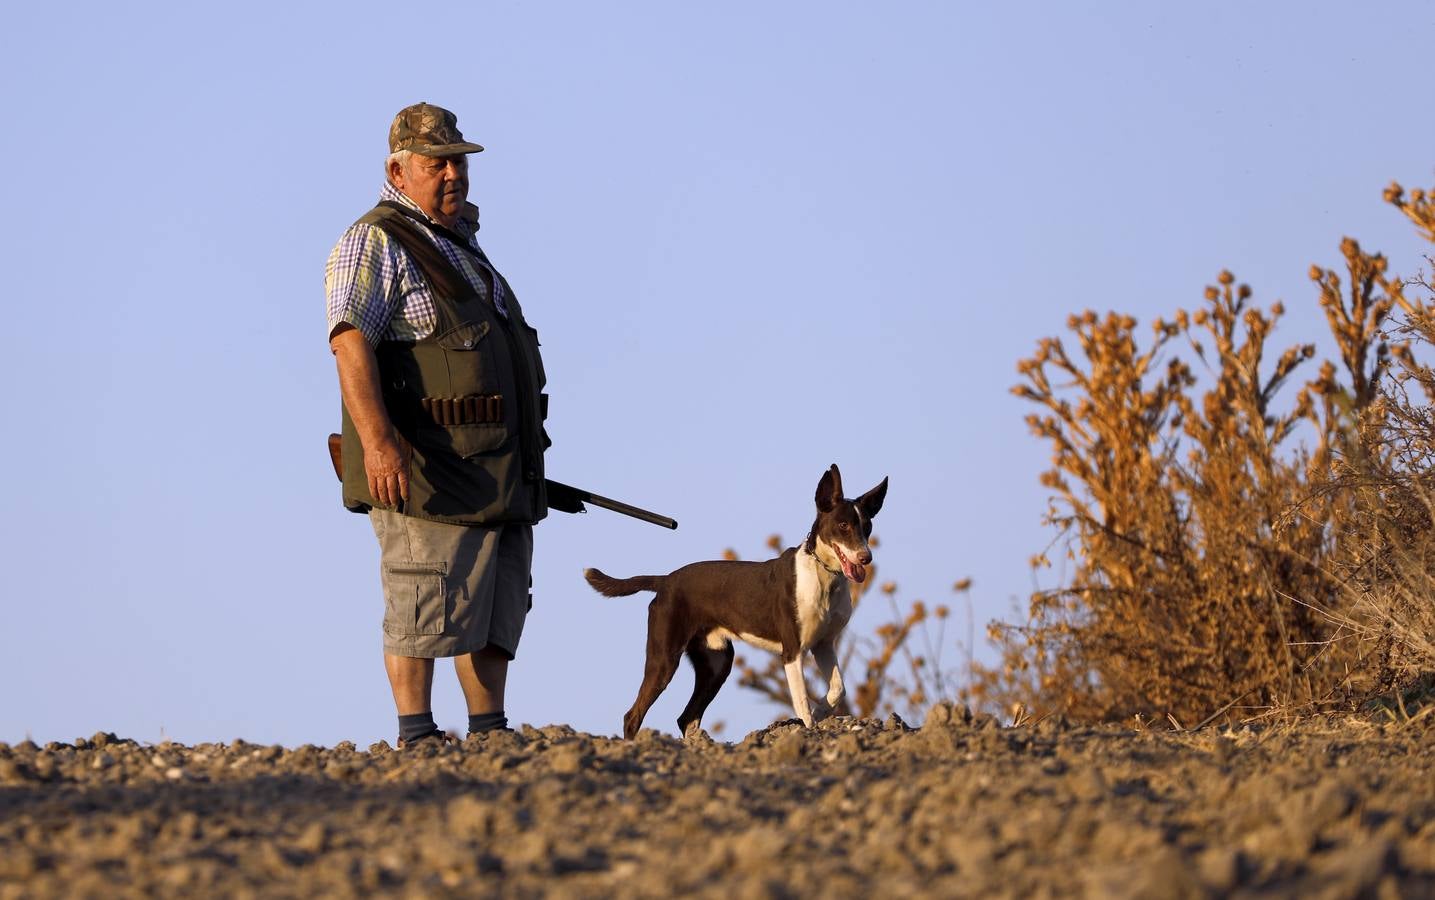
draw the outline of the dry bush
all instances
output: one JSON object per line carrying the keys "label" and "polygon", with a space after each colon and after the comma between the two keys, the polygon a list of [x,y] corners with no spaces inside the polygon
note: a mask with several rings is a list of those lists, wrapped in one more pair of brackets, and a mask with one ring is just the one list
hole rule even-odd
{"label": "dry bush", "polygon": [[[1314,266],[1310,274],[1340,356],[1297,383],[1297,371],[1314,359],[1313,345],[1270,347],[1283,306],[1256,307],[1250,289],[1223,271],[1199,308],[1154,323],[1152,339],[1143,348],[1132,316],[1087,312],[1068,320],[1079,354],[1050,337],[1018,368],[1025,381],[1012,390],[1042,408],[1027,423],[1054,451],[1042,483],[1053,491],[1047,517],[1059,536],[1032,564],[1049,568],[1054,554],[1070,574],[1063,586],[1032,594],[1024,624],[993,623],[988,635],[1002,657],[996,668],[973,664],[969,637],[961,676],[940,663],[948,608],[898,603],[895,584],[883,585],[892,616],[867,637],[849,630],[838,649],[850,689],[839,714],[918,716],[933,701],[954,700],[1006,711],[1025,722],[1058,712],[1081,718],[1169,720],[1178,727],[1353,701],[1383,692],[1404,717],[1418,704],[1435,711],[1435,370],[1420,361],[1420,349],[1435,346],[1435,296],[1428,275],[1405,284],[1387,273],[1387,261],[1348,238],[1341,243],[1345,274]],[[738,658],[740,683],[787,709],[790,702],[779,659],[769,653],[760,667]],[[1435,195],[1391,186],[1385,195],[1435,243]],[[1421,300],[1405,296],[1411,284],[1425,290]],[[853,591],[856,604],[876,578]],[[855,659],[865,678],[852,685]],[[1386,322],[1396,307],[1404,318]]]}
{"label": "dry bush", "polygon": [[[1251,290],[1224,271],[1199,308],[1154,323],[1152,339],[1143,347],[1131,316],[1086,312],[1067,321],[1078,348],[1074,355],[1059,338],[1046,338],[1018,368],[1024,382],[1012,390],[1042,408],[1026,421],[1053,448],[1052,465],[1041,480],[1053,493],[1046,521],[1056,526],[1068,583],[1032,595],[1025,625],[994,623],[989,634],[1002,656],[997,668],[978,667],[975,693],[988,705],[1025,703],[1039,712],[1060,711],[1083,718],[1171,717],[1189,727],[1239,709],[1291,707],[1330,695],[1369,648],[1341,638],[1352,595],[1339,570],[1361,554],[1365,536],[1349,529],[1358,499],[1339,487],[1335,463],[1380,426],[1387,404],[1377,398],[1392,356],[1382,328],[1402,285],[1386,275],[1386,261],[1347,238],[1341,245],[1347,278],[1319,267],[1311,271],[1341,360],[1321,363],[1312,377],[1297,386],[1293,378],[1315,354],[1311,344],[1273,349],[1271,336],[1284,308],[1253,305]],[[1051,565],[1045,553],[1034,564]]]}
{"label": "dry bush", "polygon": [[[875,628],[871,635],[862,635],[850,626],[837,643],[838,660],[846,686],[846,695],[833,710],[835,715],[886,716],[894,712],[911,722],[919,719],[930,705],[938,701],[963,702],[965,678],[944,659],[947,625],[951,616],[950,606],[940,605],[930,608],[920,599],[905,605],[898,600],[898,584],[889,580],[878,589],[888,605],[890,618]],[[779,655],[745,646],[734,661],[741,686],[755,691],[788,712],[777,717],[786,719],[791,712],[791,697]],[[878,579],[876,563],[868,566],[867,578],[860,584],[851,584],[854,613]],[[810,698],[823,697],[826,689],[809,657],[804,668]],[[774,533],[765,544],[776,555],[782,551],[783,539]],[[971,583],[965,579],[954,584],[954,592],[965,595]],[[730,548],[723,553],[726,559],[738,559],[737,553]],[[970,639],[962,671],[970,667]],[[749,652],[758,654],[756,665],[748,661]],[[880,543],[875,535],[868,541],[875,549]]]}
{"label": "dry bush", "polygon": [[[1340,488],[1350,496],[1351,511],[1345,524],[1348,556],[1334,560],[1333,571],[1343,586],[1343,609],[1319,609],[1336,627],[1338,639],[1353,640],[1376,665],[1362,674],[1378,692],[1389,692],[1401,712],[1406,712],[1406,688],[1425,698],[1435,692],[1435,524],[1435,369],[1424,361],[1435,344],[1435,291],[1427,274],[1396,287],[1397,323],[1392,330],[1394,366],[1380,385],[1374,414],[1364,424],[1360,439],[1339,462]],[[1401,210],[1431,243],[1435,243],[1435,197],[1418,189],[1407,196],[1399,184],[1393,184],[1385,191],[1385,199]]]}

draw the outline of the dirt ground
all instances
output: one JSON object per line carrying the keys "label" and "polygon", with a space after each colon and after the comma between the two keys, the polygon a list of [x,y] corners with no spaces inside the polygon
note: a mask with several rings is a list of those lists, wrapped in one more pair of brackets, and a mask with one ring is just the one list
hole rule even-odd
{"label": "dirt ground", "polygon": [[1401,725],[1351,717],[1199,733],[1070,726],[1054,720],[1015,729],[938,706],[919,730],[898,721],[835,719],[809,732],[796,723],[773,725],[734,744],[680,739],[647,730],[633,743],[581,734],[561,725],[496,734],[451,747],[272,747],[249,744],[143,745],[104,734],[70,744],[0,746],[0,897],[225,896],[750,896],[1435,897],[1435,715]]}

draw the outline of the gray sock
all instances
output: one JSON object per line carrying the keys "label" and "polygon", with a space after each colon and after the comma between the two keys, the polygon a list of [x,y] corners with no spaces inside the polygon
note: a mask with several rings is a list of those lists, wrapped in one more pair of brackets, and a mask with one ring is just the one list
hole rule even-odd
{"label": "gray sock", "polygon": [[508,725],[505,713],[501,710],[496,712],[489,713],[473,714],[469,716],[468,734],[476,734],[496,730],[506,729]]}

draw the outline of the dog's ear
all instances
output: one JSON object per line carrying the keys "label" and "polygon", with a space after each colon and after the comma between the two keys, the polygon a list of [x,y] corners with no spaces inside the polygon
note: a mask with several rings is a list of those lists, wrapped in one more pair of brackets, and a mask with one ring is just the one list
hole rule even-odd
{"label": "dog's ear", "polygon": [[830,512],[842,497],[841,476],[835,463],[822,476],[817,487],[815,498],[817,509],[823,513]]}
{"label": "dog's ear", "polygon": [[880,510],[883,504],[888,485],[888,478],[884,477],[881,483],[860,497],[855,502],[862,514],[870,521]]}

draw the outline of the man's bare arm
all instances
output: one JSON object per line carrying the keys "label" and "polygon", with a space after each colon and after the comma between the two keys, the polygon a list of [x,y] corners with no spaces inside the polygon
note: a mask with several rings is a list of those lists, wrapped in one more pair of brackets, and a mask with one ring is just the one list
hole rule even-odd
{"label": "man's bare arm", "polygon": [[364,450],[364,465],[370,493],[382,506],[397,507],[399,499],[408,499],[408,477],[402,451],[383,402],[378,365],[373,349],[360,331],[345,323],[336,326],[329,342],[336,359],[343,402],[355,426]]}

